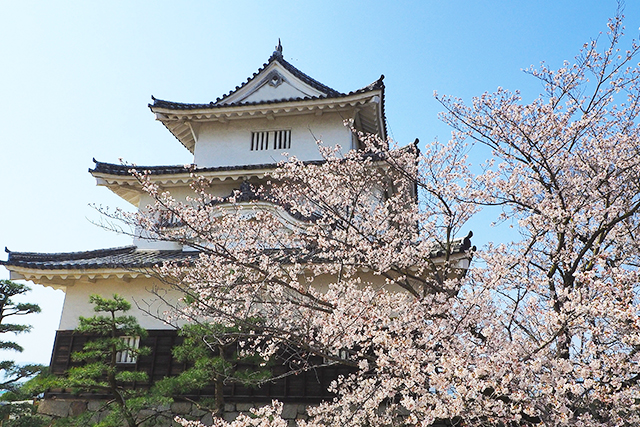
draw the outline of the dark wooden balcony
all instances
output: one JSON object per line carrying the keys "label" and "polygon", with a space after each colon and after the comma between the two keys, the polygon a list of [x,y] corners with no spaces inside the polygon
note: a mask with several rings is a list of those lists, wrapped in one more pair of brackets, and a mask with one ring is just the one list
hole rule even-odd
{"label": "dark wooden balcony", "polygon": [[[287,373],[289,368],[283,364],[275,364],[270,367],[273,378],[278,378],[268,382],[259,387],[250,387],[239,384],[227,384],[224,388],[225,400],[237,402],[270,402],[273,398],[284,402],[316,403],[335,397],[326,390],[332,381],[340,375],[348,374],[349,368],[337,365],[310,370],[293,375],[279,377]],[[176,360],[172,355],[172,348],[182,343],[182,339],[175,330],[148,330],[148,336],[140,341],[140,346],[150,347],[151,351],[149,355],[140,357],[132,364],[123,364],[121,368],[147,372],[149,382],[132,384],[136,388],[149,388],[153,383],[166,377],[178,375],[187,368],[185,364]],[[57,331],[49,370],[56,375],[64,375],[69,368],[81,365],[70,358],[73,352],[81,351],[84,345],[92,337],[70,331]],[[209,386],[185,397],[195,399],[214,396],[214,386]],[[69,391],[53,390],[45,395],[49,398],[61,398],[72,397]],[[95,394],[90,397],[97,399],[105,397]]]}

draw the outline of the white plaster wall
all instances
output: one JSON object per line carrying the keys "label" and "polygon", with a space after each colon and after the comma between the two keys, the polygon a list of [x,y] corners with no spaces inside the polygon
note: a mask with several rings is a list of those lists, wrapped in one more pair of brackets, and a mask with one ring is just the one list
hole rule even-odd
{"label": "white plaster wall", "polygon": [[[303,160],[321,160],[321,156],[317,148],[316,139],[321,139],[326,146],[340,145],[345,151],[351,149],[353,141],[350,130],[343,125],[343,120],[351,117],[335,113],[325,113],[321,115],[309,114],[294,116],[276,117],[271,120],[264,118],[256,118],[244,120],[231,120],[225,123],[216,122],[203,124],[198,130],[198,141],[195,146],[194,161],[199,167],[209,167],[232,166],[276,163],[285,159],[284,152]],[[275,150],[271,148],[267,150],[250,151],[251,135],[252,131],[286,130],[291,129],[291,148],[286,150]]]}
{"label": "white plaster wall", "polygon": [[[127,282],[121,279],[98,279],[95,283],[81,282],[66,286],[64,304],[60,322],[59,330],[73,330],[79,326],[78,316],[90,317],[101,313],[96,313],[89,301],[90,295],[97,294],[110,299],[115,293],[123,297],[132,304],[132,309],[125,313],[136,317],[140,325],[146,329],[172,329],[169,325],[161,320],[146,313],[150,312],[161,318],[166,318],[165,314],[171,308],[162,302],[152,291],[158,292],[165,299],[177,304],[182,294],[176,290],[169,288],[152,278],[136,278]],[[380,276],[369,273],[361,273],[360,275],[364,284],[383,288],[385,280]],[[323,292],[328,289],[328,285],[335,280],[335,276],[323,275],[315,278],[312,285]],[[172,319],[170,323],[180,326],[188,322],[181,319]]]}
{"label": "white plaster wall", "polygon": [[[236,188],[237,190],[245,179],[241,176],[236,179],[228,178],[223,181],[215,178],[208,189],[208,191],[212,196],[225,197],[231,194]],[[187,183],[179,186],[167,186],[163,187],[163,190],[169,191],[172,197],[179,202],[185,202],[188,196],[192,198],[197,196]],[[143,209],[155,202],[154,198],[145,192],[140,195],[140,202],[139,206]],[[252,178],[249,182],[258,184],[258,180]],[[251,175],[250,171],[247,175]]]}
{"label": "white plaster wall", "polygon": [[[385,285],[385,278],[379,275],[374,274],[370,272],[359,272],[358,277],[360,277],[363,286],[370,286],[376,289],[382,289]],[[336,279],[336,276],[326,274],[314,277],[311,285],[321,292],[327,292],[330,284],[335,283]],[[400,291],[400,287],[395,287],[391,290]],[[303,278],[300,283],[304,283]]]}
{"label": "white plaster wall", "polygon": [[242,100],[242,102],[259,102],[267,100],[280,100],[294,98],[299,98],[307,96],[309,95],[288,83],[289,82],[284,82],[277,87],[274,87],[268,84],[263,85],[259,89]]}
{"label": "white plaster wall", "polygon": [[158,240],[154,238],[151,234],[144,230],[138,227],[135,232],[135,236],[133,239],[133,245],[140,249],[147,250],[180,250],[184,247],[182,245],[176,242]]}
{"label": "white plaster wall", "polygon": [[[162,286],[157,280],[146,278],[137,278],[127,282],[122,279],[98,279],[95,283],[83,282],[78,282],[66,287],[64,304],[59,327],[60,330],[74,330],[78,325],[78,316],[89,317],[99,314],[93,310],[93,305],[89,304],[89,295],[97,294],[110,299],[115,293],[123,297],[132,304],[132,309],[125,313],[136,317],[140,325],[146,329],[170,329],[171,327],[164,322],[153,317],[146,313],[142,308],[146,308],[151,312],[161,317],[169,307],[162,303],[157,296],[152,294],[151,290],[157,288],[160,293],[170,300],[177,302],[181,296],[179,292]],[[184,322],[177,322],[183,325]]]}
{"label": "white plaster wall", "polygon": [[[139,228],[135,230],[135,235],[132,243],[140,249],[151,250],[181,250],[183,246],[175,242],[162,241],[156,240],[149,233]],[[209,190],[210,194],[220,197],[225,197],[230,195],[234,190],[239,189],[242,182],[242,178],[236,180],[228,179],[224,181],[214,180]],[[185,202],[189,196],[194,198],[195,194],[188,185],[185,185],[168,188],[166,188],[178,202]],[[144,212],[147,207],[155,202],[152,197],[145,193],[140,197],[140,211]],[[261,183],[255,178],[248,181],[257,186]]]}
{"label": "white plaster wall", "polygon": [[[277,62],[272,62],[259,75],[254,77],[251,82],[241,88],[222,102],[222,105],[240,102],[259,102],[292,98],[321,96],[323,93],[300,80]],[[265,80],[272,75],[272,71],[280,75],[284,81],[275,87]]]}

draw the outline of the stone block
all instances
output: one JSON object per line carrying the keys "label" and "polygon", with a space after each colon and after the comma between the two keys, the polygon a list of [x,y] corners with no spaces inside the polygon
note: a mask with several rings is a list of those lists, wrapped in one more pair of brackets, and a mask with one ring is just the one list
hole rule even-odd
{"label": "stone block", "polygon": [[100,400],[90,400],[87,405],[87,409],[94,412],[99,410],[102,409],[105,402]]}
{"label": "stone block", "polygon": [[156,411],[159,412],[165,412],[170,410],[171,408],[169,404],[161,404],[156,407]]}
{"label": "stone block", "polygon": [[[237,403],[236,406],[236,411],[241,412],[247,412],[252,408],[255,406],[251,403]],[[226,411],[226,406],[225,408],[225,413]]]}
{"label": "stone block", "polygon": [[189,414],[192,410],[192,404],[188,402],[173,402],[170,407],[171,412],[175,414],[180,415]]}
{"label": "stone block", "polygon": [[240,412],[225,412],[223,415],[223,419],[228,422],[232,422],[233,421],[238,417],[239,413]]}
{"label": "stone block", "polygon": [[67,417],[69,414],[69,410],[71,401],[51,399],[44,399],[38,407],[38,413],[59,417]]}
{"label": "stone block", "polygon": [[173,418],[172,417],[170,418],[161,417],[155,420],[156,424],[154,424],[154,427],[170,427],[174,424],[172,422]]}
{"label": "stone block", "polygon": [[157,414],[157,413],[155,410],[151,409],[143,409],[138,412],[137,417],[138,420],[141,420],[148,417],[151,417]]}
{"label": "stone block", "polygon": [[199,418],[209,413],[209,412],[198,408],[196,405],[193,405],[189,415]]}
{"label": "stone block", "polygon": [[94,412],[90,419],[90,425],[94,425],[99,423],[104,416],[105,413]]}
{"label": "stone block", "polygon": [[298,413],[298,404],[293,404],[285,403],[283,406],[281,417],[288,420],[295,419]]}
{"label": "stone block", "polygon": [[201,418],[200,422],[206,426],[211,426],[213,423],[213,417],[211,413],[207,413]]}
{"label": "stone block", "polygon": [[224,406],[224,412],[232,412],[236,411],[236,407],[235,404],[231,403],[225,403]]}
{"label": "stone block", "polygon": [[69,416],[75,417],[83,413],[87,410],[88,405],[86,401],[75,400],[77,401],[71,401],[69,408]]}

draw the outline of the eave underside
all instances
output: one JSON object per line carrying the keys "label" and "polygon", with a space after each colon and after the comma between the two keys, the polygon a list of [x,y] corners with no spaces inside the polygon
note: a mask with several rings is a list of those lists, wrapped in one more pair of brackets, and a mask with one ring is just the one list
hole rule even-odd
{"label": "eave underside", "polygon": [[154,183],[164,189],[187,186],[193,182],[192,172],[211,181],[242,181],[254,179],[263,179],[267,173],[271,172],[279,165],[272,164],[245,165],[228,167],[198,168],[191,166],[138,166],[120,165],[98,162],[94,160],[97,166],[89,171],[96,180],[98,186],[105,186],[122,198],[138,208],[141,196],[145,193],[137,179],[131,173],[132,169],[147,174]]}
{"label": "eave underside", "polygon": [[386,131],[384,123],[383,91],[379,89],[337,98],[326,98],[306,100],[277,102],[252,105],[246,105],[185,109],[176,109],[151,106],[151,110],[156,114],[156,118],[192,153],[194,153],[197,136],[196,128],[199,123],[210,122],[224,123],[235,120],[258,119],[262,118],[273,119],[277,117],[310,114],[321,114],[335,112],[341,113],[350,112],[347,116],[353,118],[357,130],[371,134],[378,134],[382,139],[386,138]]}
{"label": "eave underside", "polygon": [[[117,279],[127,281],[142,277],[151,277],[153,267],[168,262],[175,262],[179,263],[195,259],[200,256],[198,251],[168,250],[143,250],[133,246],[104,249],[92,251],[64,253],[9,252],[9,260],[0,262],[10,271],[12,280],[29,280],[39,284],[56,287],[66,287],[77,281],[94,282],[99,279]],[[471,233],[464,238],[454,240],[449,248],[451,259],[459,264],[459,268],[466,270],[469,266],[471,255],[475,248],[471,246]],[[436,264],[445,255],[444,248],[434,247],[429,256]],[[279,252],[283,263],[287,262],[288,250],[277,249],[272,255],[277,261]]]}
{"label": "eave underside", "polygon": [[177,250],[164,251],[152,250],[141,250],[133,246],[119,248],[103,249],[92,251],[64,253],[9,252],[9,259],[0,263],[8,269],[12,280],[27,280],[40,284],[57,288],[63,288],[72,285],[77,282],[85,282],[94,283],[98,280],[107,279],[115,279],[127,281],[143,277],[151,277],[151,267],[167,262],[180,262],[197,257],[197,253]]}

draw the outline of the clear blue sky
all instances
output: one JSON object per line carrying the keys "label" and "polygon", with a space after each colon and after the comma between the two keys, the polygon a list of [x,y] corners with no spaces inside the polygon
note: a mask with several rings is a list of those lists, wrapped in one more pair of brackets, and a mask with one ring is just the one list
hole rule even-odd
{"label": "clear blue sky", "polygon": [[[104,188],[97,188],[87,169],[93,167],[92,158],[116,163],[121,159],[139,164],[190,164],[191,154],[155,119],[147,107],[151,96],[180,102],[209,102],[244,81],[267,60],[281,37],[286,61],[334,89],[345,92],[365,86],[385,74],[386,111],[390,133],[403,146],[418,137],[424,142],[437,138],[447,140],[450,130],[438,120],[439,105],[432,97],[433,91],[467,98],[501,87],[521,90],[527,100],[539,95],[542,86],[521,70],[544,60],[555,67],[575,56],[583,43],[605,31],[607,19],[617,10],[615,0],[369,1],[131,1],[24,1],[0,1],[0,197],[0,250],[4,245],[14,251],[63,252],[129,245],[131,239],[106,232],[91,223],[100,217],[88,204],[127,208],[127,204]],[[10,358],[47,364],[63,301],[62,292],[36,286],[28,299],[41,305],[44,313],[23,319],[34,326],[33,332],[19,339],[27,349],[23,355],[0,354],[0,359]],[[625,10],[628,38],[637,37],[640,24],[640,1],[628,1]],[[487,242],[486,224],[474,224],[477,245]],[[0,279],[8,277],[8,272],[0,268]]]}

